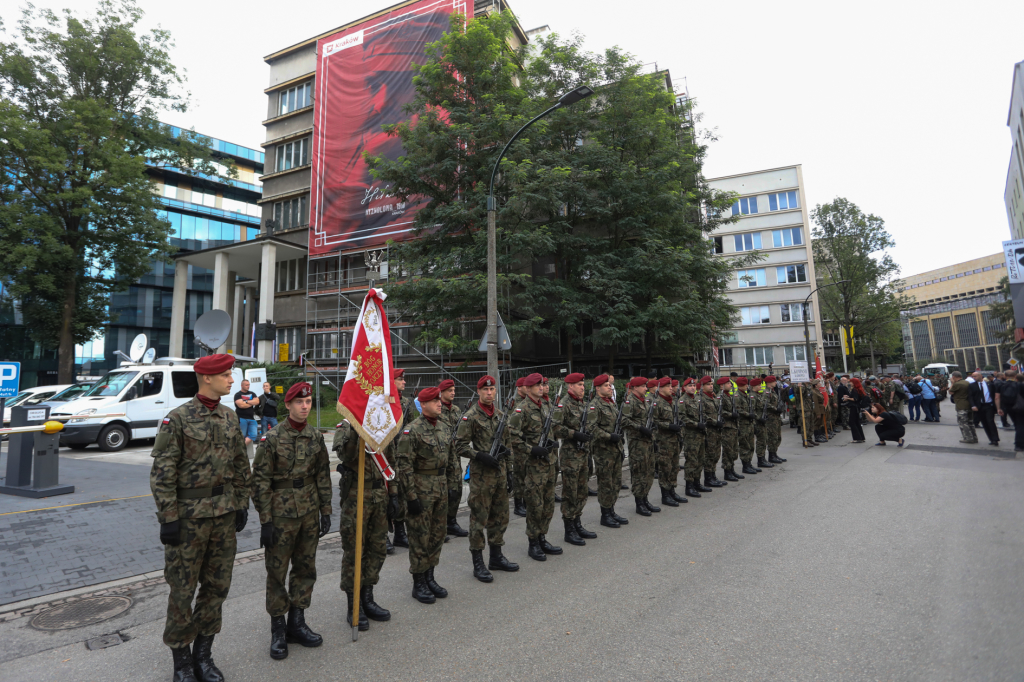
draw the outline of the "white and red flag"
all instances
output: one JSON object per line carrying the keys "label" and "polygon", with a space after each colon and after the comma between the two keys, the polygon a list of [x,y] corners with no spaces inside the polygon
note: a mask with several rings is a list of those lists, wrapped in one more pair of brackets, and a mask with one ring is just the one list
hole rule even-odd
{"label": "white and red flag", "polygon": [[389,326],[383,303],[387,296],[382,289],[370,289],[365,298],[353,332],[350,361],[336,409],[353,427],[371,451],[381,452],[399,432],[403,418],[402,405],[393,397],[397,394],[392,375],[392,357]]}

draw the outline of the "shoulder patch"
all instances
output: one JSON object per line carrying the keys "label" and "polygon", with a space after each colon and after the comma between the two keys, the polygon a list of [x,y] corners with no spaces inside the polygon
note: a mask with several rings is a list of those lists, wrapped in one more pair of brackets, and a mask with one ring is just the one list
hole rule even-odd
{"label": "shoulder patch", "polygon": [[623,401],[626,403],[624,404],[629,404],[630,401],[628,400]]}
{"label": "shoulder patch", "polygon": [[169,417],[165,417],[162,421],[163,424],[169,424],[171,420],[170,419]]}
{"label": "shoulder patch", "polygon": [[409,431],[408,429],[403,431],[404,434],[408,434],[410,433],[410,429]]}
{"label": "shoulder patch", "polygon": [[590,406],[589,408],[590,410],[594,410],[597,408],[593,406]]}
{"label": "shoulder patch", "polygon": [[263,442],[267,440],[267,435],[263,435],[260,440]]}
{"label": "shoulder patch", "polygon": [[468,421],[468,416],[463,416],[462,419],[464,421]]}
{"label": "shoulder patch", "polygon": [[563,406],[560,402],[557,406],[557,408],[562,408]]}
{"label": "shoulder patch", "polygon": [[522,411],[522,409],[520,408],[516,408],[516,412],[519,413],[523,412]]}

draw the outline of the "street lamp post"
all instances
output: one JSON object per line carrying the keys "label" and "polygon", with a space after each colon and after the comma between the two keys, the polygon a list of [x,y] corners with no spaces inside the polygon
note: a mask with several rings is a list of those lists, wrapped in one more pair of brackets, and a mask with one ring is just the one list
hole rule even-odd
{"label": "street lamp post", "polygon": [[496,267],[496,202],[493,194],[494,182],[501,160],[511,145],[529,126],[557,109],[573,104],[593,94],[593,90],[587,86],[580,86],[574,90],[562,95],[556,104],[529,121],[511,138],[502,150],[494,165],[490,179],[487,205],[487,371],[497,382],[497,390],[499,405],[501,398],[501,386],[498,365],[497,302]]}
{"label": "street lamp post", "polygon": [[808,371],[809,377],[811,371],[810,360],[811,356],[809,338],[808,315],[808,310],[809,300],[812,295],[821,289],[840,284],[849,282],[851,280],[840,280],[813,289],[807,296],[803,304],[803,308],[805,348],[806,360],[808,363]]}

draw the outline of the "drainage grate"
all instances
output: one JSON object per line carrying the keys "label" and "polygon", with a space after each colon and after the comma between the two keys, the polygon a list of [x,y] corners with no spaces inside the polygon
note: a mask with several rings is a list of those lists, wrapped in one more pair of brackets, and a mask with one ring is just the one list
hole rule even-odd
{"label": "drainage grate", "polygon": [[88,650],[98,650],[118,645],[124,641],[119,634],[109,634],[87,640],[85,644]]}
{"label": "drainage grate", "polygon": [[82,599],[69,603],[59,605],[41,612],[30,621],[30,626],[36,629],[49,631],[74,629],[99,623],[119,615],[129,609],[133,603],[130,598],[121,596],[102,596]]}

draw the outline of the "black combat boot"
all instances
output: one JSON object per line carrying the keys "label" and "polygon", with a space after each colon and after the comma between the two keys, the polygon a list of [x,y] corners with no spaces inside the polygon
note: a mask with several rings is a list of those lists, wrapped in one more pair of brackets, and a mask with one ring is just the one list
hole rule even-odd
{"label": "black combat boot", "polygon": [[448,595],[448,591],[436,582],[434,576],[434,568],[432,567],[425,572],[425,582],[428,589],[438,598],[446,598]]}
{"label": "black combat boot", "polygon": [[758,469],[754,468],[751,463],[743,463],[742,470],[743,473],[749,475],[755,475],[759,473]]}
{"label": "black combat boot", "polygon": [[757,466],[761,468],[773,468],[775,464],[772,464],[765,460],[764,457],[758,457],[758,462]]}
{"label": "black combat boot", "polygon": [[[304,618],[304,610],[292,605],[288,611],[286,634],[287,642],[292,643],[297,643],[305,647],[318,647],[322,645],[323,641],[322,637],[318,634],[312,631],[306,624]],[[361,606],[361,614],[365,611]]]}
{"label": "black combat boot", "polygon": [[777,452],[769,452],[768,461],[774,464],[780,464],[789,461],[785,458],[782,458],[778,456]]}
{"label": "black combat boot", "polygon": [[546,556],[544,552],[541,548],[538,539],[528,538],[529,547],[528,550],[528,556],[533,559],[539,561],[546,561]]}
{"label": "black combat boot", "polygon": [[547,555],[561,555],[563,552],[562,548],[557,546],[552,545],[546,540],[546,535],[540,534],[537,539],[541,550]]}
{"label": "black combat boot", "polygon": [[705,485],[714,488],[723,487],[727,485],[727,483],[723,481],[719,480],[714,472],[709,474],[705,473]]}
{"label": "black combat boot", "polygon": [[689,497],[699,498],[701,495],[696,486],[696,482],[688,479],[685,483],[685,495]]}
{"label": "black combat boot", "polygon": [[197,682],[193,668],[193,662],[190,645],[178,648],[171,648],[174,667],[173,682]]}
{"label": "black combat boot", "polygon": [[611,517],[621,526],[628,525],[629,521],[626,518],[619,515],[615,512],[614,506],[609,508]]}
{"label": "black combat boot", "polygon": [[676,502],[680,504],[689,503],[685,496],[681,496],[680,494],[676,492],[676,488],[672,486],[669,490],[671,495]]}
{"label": "black combat boot", "polygon": [[581,519],[578,515],[574,520],[574,526],[578,535],[582,538],[587,539],[595,539],[597,536],[597,534],[588,530],[582,526]]}
{"label": "black combat boot", "polygon": [[647,507],[642,497],[637,496],[635,497],[636,513],[642,516],[649,517],[653,514]]}
{"label": "black combat boot", "polygon": [[469,533],[458,524],[456,517],[449,517],[447,523],[447,534],[457,537],[468,537]]}
{"label": "black combat boot", "polygon": [[667,506],[674,507],[678,507],[679,503],[677,502],[669,489],[662,487],[661,490],[661,500],[662,504]]}
{"label": "black combat boot", "polygon": [[733,468],[733,472],[735,476],[739,479],[743,479],[746,477],[738,472],[737,474]]}
{"label": "black combat boot", "polygon": [[736,475],[732,467],[728,467],[724,469],[724,477],[725,481],[732,482],[738,482],[740,479]]}
{"label": "black combat boot", "polygon": [[519,570],[519,565],[510,561],[503,555],[501,546],[489,545],[490,555],[488,566],[489,570],[499,570],[509,572],[515,572]]}
{"label": "black combat boot", "polygon": [[527,517],[527,512],[523,498],[514,498],[514,508],[513,513],[518,516],[523,517]]}
{"label": "black combat boot", "polygon": [[601,516],[600,525],[612,528],[619,528],[620,525],[611,514],[611,509],[603,507],[601,509]]}
{"label": "black combat boot", "polygon": [[[353,593],[351,591],[347,592],[346,591],[348,607],[346,613],[346,621],[350,627],[352,627]],[[367,631],[369,628],[369,623],[365,613],[361,607],[358,616],[358,631]]]}
{"label": "black combat boot", "polygon": [[473,574],[475,578],[482,582],[487,583],[493,582],[493,576],[485,565],[482,556],[482,550],[475,550],[471,549],[473,568]]}
{"label": "black combat boot", "polygon": [[420,602],[426,604],[435,604],[436,598],[426,585],[425,578],[425,573],[413,573],[413,585],[412,596]]}
{"label": "black combat boot", "polygon": [[648,510],[652,512],[657,513],[661,511],[661,508],[654,505],[650,502],[648,496],[645,495],[643,501]]}
{"label": "black combat boot", "polygon": [[200,682],[224,682],[224,676],[214,663],[212,659],[212,645],[215,635],[198,635],[194,641],[192,655],[195,677]]}
{"label": "black combat boot", "polygon": [[288,653],[285,616],[271,617],[271,641],[270,654],[272,659],[277,660],[287,659]]}
{"label": "black combat boot", "polygon": [[380,606],[375,602],[372,585],[362,585],[360,596],[360,612],[366,614],[367,618],[375,621],[382,622],[390,620],[391,615],[390,611]]}
{"label": "black combat boot", "polygon": [[396,550],[389,537],[385,534],[386,544],[386,553],[389,557],[394,554]]}
{"label": "black combat boot", "polygon": [[405,524],[404,522],[397,521],[393,523],[394,527],[394,536],[393,545],[396,547],[409,548],[409,542]]}
{"label": "black combat boot", "polygon": [[814,438],[814,442],[821,443],[827,443],[828,441],[824,434],[822,430],[819,430],[815,432]]}
{"label": "black combat boot", "polygon": [[568,543],[577,546],[585,546],[586,544],[585,540],[579,536],[575,528],[574,519],[564,518],[563,516],[564,534],[564,540]]}

